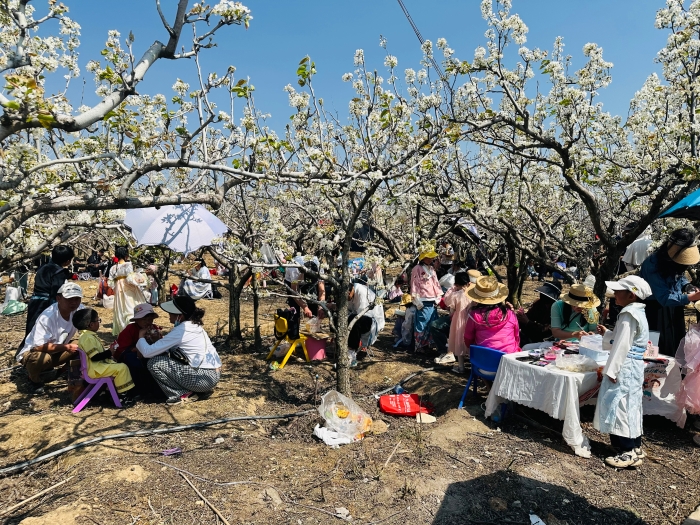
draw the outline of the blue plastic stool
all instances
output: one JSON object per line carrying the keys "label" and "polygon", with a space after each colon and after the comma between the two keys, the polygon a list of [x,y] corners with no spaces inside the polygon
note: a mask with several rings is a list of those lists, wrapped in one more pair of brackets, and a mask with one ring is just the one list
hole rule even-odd
{"label": "blue plastic stool", "polygon": [[486,380],[493,381],[497,372],[500,361],[504,354],[503,352],[485,347],[470,345],[470,352],[471,373],[465,389],[457,409],[462,409],[470,386],[473,382],[474,388],[474,394],[477,395],[477,384],[476,377],[480,377]]}

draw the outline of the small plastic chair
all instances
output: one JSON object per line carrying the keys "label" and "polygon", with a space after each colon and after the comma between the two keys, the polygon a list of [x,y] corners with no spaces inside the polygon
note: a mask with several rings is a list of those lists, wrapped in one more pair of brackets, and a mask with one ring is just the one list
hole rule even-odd
{"label": "small plastic chair", "polygon": [[482,346],[470,345],[470,353],[471,373],[465,389],[457,409],[462,409],[471,384],[473,383],[475,396],[477,393],[477,383],[476,378],[480,377],[486,380],[493,381],[497,372],[500,361],[504,354],[503,352]]}
{"label": "small plastic chair", "polygon": [[[302,347],[307,362],[310,362],[308,351],[306,345],[306,338],[303,334],[299,334],[298,338],[292,339],[289,335],[289,328],[287,320],[284,318],[276,315],[275,326],[275,334],[277,341],[271,349],[266,358],[266,360],[270,360],[273,356],[278,347],[282,341],[286,341],[291,344],[279,366],[279,369],[283,369],[288,360],[294,352],[298,345]],[[280,338],[280,334],[284,334],[284,336]]]}
{"label": "small plastic chair", "polygon": [[122,408],[112,377],[107,377],[95,379],[88,376],[88,368],[87,355],[81,350],[77,350],[80,356],[81,366],[81,372],[82,378],[89,384],[78,398],[73,402],[74,406],[73,413],[77,413],[81,411],[99,391],[102,386],[106,385],[110,392],[113,400],[116,407]]}

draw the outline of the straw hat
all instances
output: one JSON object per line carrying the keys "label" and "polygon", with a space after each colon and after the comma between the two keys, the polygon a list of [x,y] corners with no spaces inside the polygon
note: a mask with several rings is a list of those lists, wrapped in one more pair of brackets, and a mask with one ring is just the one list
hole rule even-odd
{"label": "straw hat", "polygon": [[482,276],[477,279],[476,285],[467,291],[467,296],[475,302],[489,305],[494,304],[498,304],[504,301],[508,295],[508,290],[505,284],[499,284],[496,278],[492,276]]}
{"label": "straw hat", "polygon": [[594,295],[591,288],[582,284],[573,284],[568,292],[562,293],[559,299],[572,306],[584,308],[594,308],[600,305],[600,301],[597,296]]}
{"label": "straw hat", "polygon": [[481,277],[481,273],[477,270],[470,270],[467,272],[470,282],[472,283],[476,283],[479,277]]}
{"label": "straw hat", "polygon": [[688,247],[683,247],[673,243],[668,249],[668,255],[676,263],[687,266],[692,266],[700,262],[700,252],[696,244]]}
{"label": "straw hat", "polygon": [[412,303],[412,296],[409,294],[403,294],[400,302],[400,306],[404,306]]}
{"label": "straw hat", "polygon": [[438,255],[433,249],[427,251],[421,252],[418,258],[419,262],[426,258],[430,258],[432,259],[438,257]]}

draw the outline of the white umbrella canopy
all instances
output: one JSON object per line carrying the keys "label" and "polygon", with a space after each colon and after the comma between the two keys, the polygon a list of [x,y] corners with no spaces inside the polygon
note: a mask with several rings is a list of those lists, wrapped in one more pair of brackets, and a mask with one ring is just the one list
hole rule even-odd
{"label": "white umbrella canopy", "polygon": [[202,206],[198,204],[184,204],[186,205],[164,206],[159,209],[151,208],[131,209],[126,211],[125,223],[131,230],[139,245],[155,246],[164,245],[177,252],[187,254],[192,252],[204,246],[209,246],[214,239],[223,235],[228,229],[226,225]]}

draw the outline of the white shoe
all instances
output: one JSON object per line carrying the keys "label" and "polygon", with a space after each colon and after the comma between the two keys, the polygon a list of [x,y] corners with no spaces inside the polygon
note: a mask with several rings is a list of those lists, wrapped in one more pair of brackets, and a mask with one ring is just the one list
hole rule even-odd
{"label": "white shoe", "polygon": [[456,362],[456,359],[452,353],[445,353],[434,359],[435,364],[450,364]]}
{"label": "white shoe", "polygon": [[612,467],[621,468],[626,468],[640,465],[642,463],[642,459],[639,458],[634,451],[624,452],[619,454],[615,456],[608,457],[605,459],[605,463]]}

